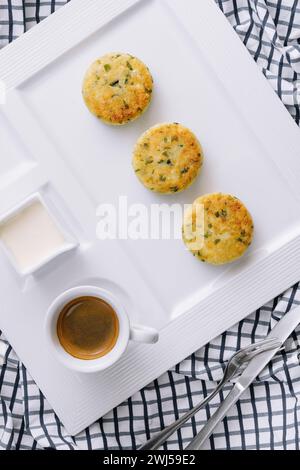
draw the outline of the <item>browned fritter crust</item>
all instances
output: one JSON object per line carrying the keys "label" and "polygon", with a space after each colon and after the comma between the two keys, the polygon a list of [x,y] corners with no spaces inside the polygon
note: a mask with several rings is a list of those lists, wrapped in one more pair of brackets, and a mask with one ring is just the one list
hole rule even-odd
{"label": "browned fritter crust", "polygon": [[133,120],[142,114],[146,109],[150,103],[153,89],[153,80],[150,72],[144,63],[137,58],[125,53],[109,53],[92,63],[86,73],[83,84],[83,97],[86,104],[90,111],[96,116],[108,124],[117,125],[121,125]]}
{"label": "browned fritter crust", "polygon": [[[248,248],[252,241],[254,227],[252,217],[242,202],[234,196],[220,193],[213,193],[204,195],[196,199],[190,209],[186,211],[184,218],[183,231],[183,239],[188,249],[198,258],[202,261],[217,265],[228,263],[240,258]],[[196,221],[196,214],[200,215]]]}
{"label": "browned fritter crust", "polygon": [[202,166],[203,160],[203,154],[201,146],[195,135],[187,128],[177,123],[166,123],[156,125],[148,130],[140,137],[135,146],[133,157],[133,167],[137,176],[144,186],[153,191],[167,194],[179,192],[190,186],[197,176]]}

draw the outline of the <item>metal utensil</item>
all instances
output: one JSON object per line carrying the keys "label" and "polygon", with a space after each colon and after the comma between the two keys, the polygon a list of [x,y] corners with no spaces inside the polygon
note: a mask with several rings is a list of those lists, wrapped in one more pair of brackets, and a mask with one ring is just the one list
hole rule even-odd
{"label": "metal utensil", "polygon": [[139,450],[153,450],[157,449],[177,430],[187,421],[192,417],[214,397],[222,388],[230,380],[240,371],[241,367],[257,356],[257,355],[269,350],[274,349],[281,345],[281,341],[278,344],[278,340],[271,338],[250,345],[240,350],[233,355],[226,366],[223,377],[211,394],[177,420],[158,433],[139,448]]}
{"label": "metal utensil", "polygon": [[255,379],[257,376],[271,360],[281,347],[292,332],[293,332],[300,322],[300,307],[298,307],[285,314],[284,316],[271,331],[267,337],[269,339],[279,340],[280,344],[273,350],[264,352],[257,357],[253,358],[246,368],[225,399],[221,404],[213,416],[210,418],[202,429],[186,448],[186,450],[200,450],[207,439],[213,432],[218,424],[221,422],[226,415],[228,411],[238,400],[243,393]]}

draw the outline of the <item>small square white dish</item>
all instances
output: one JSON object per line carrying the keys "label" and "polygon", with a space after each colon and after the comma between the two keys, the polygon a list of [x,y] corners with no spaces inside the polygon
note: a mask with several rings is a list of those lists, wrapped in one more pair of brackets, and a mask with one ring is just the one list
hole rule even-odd
{"label": "small square white dish", "polygon": [[68,232],[59,224],[50,208],[43,196],[39,193],[35,193],[30,196],[11,209],[6,213],[0,216],[0,239],[1,245],[7,256],[18,274],[22,276],[27,276],[35,273],[59,256],[76,248],[77,245]]}

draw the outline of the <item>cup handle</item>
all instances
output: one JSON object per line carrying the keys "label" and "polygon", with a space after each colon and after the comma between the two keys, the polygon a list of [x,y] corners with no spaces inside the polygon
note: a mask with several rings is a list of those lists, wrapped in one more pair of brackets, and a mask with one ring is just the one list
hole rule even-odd
{"label": "cup handle", "polygon": [[143,343],[152,344],[157,342],[159,337],[159,334],[157,330],[151,327],[140,325],[132,325],[130,329],[130,340]]}

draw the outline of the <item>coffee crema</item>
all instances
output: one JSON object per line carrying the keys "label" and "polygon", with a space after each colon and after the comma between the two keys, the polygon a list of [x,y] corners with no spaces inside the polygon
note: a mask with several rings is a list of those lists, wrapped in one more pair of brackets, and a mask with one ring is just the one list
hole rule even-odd
{"label": "coffee crema", "polygon": [[86,360],[93,360],[104,356],[113,349],[117,341],[119,333],[119,322],[118,317],[111,305],[101,298],[90,296],[82,296],[74,299],[65,305],[60,313],[57,324],[57,333],[61,346],[71,355],[76,358]]}

